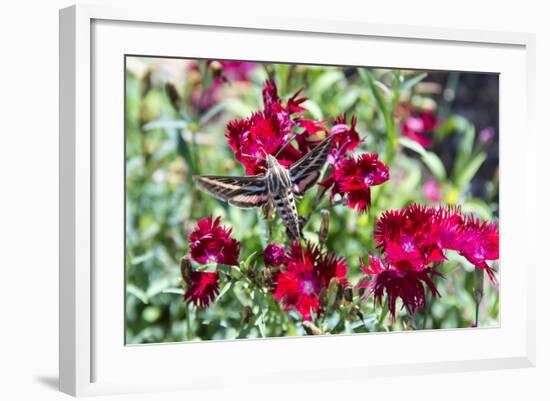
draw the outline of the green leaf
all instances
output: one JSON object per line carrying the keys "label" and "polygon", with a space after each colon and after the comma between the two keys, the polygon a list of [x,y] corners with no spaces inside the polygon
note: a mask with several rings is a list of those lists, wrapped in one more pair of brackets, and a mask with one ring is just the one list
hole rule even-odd
{"label": "green leaf", "polygon": [[435,153],[431,152],[426,152],[422,157],[423,162],[424,162],[434,176],[442,183],[446,178],[446,171],[444,165],[440,159]]}
{"label": "green leaf", "polygon": [[227,112],[234,115],[237,118],[243,118],[247,117],[254,111],[254,107],[250,106],[239,99],[229,99],[225,101],[225,107]]}
{"label": "green leaf", "polygon": [[133,284],[128,284],[127,283],[126,288],[127,293],[132,295],[139,299],[142,303],[147,304],[149,303],[149,299],[144,291]]}
{"label": "green leaf", "polygon": [[417,142],[409,138],[405,137],[400,137],[398,140],[399,144],[406,148],[415,152],[421,156],[423,156],[426,154],[426,150]]}
{"label": "green leaf", "polygon": [[202,126],[215,116],[225,110],[226,106],[226,102],[220,102],[209,109],[200,117],[199,121],[199,125]]}
{"label": "green leaf", "polygon": [[442,183],[446,178],[446,171],[444,166],[441,160],[435,153],[425,150],[421,145],[414,141],[408,138],[401,137],[397,140],[402,146],[415,152],[420,155],[421,159],[428,168],[433,175]]}
{"label": "green leaf", "polygon": [[342,71],[338,70],[328,70],[320,75],[318,79],[316,79],[308,89],[308,92],[311,98],[316,99],[320,99],[327,90],[338,82],[344,79],[344,75]]}
{"label": "green leaf", "polygon": [[[383,84],[375,80],[369,70],[365,68],[358,68],[358,72],[361,78],[366,81],[372,93],[379,108],[383,115],[387,133],[388,141],[386,145],[386,163],[391,164],[397,143],[396,136],[395,126],[393,118],[393,111],[389,110],[385,100],[380,92],[380,87],[386,88]],[[385,89],[390,93],[389,89]]]}
{"label": "green leaf", "polygon": [[290,72],[292,66],[288,64],[286,64],[280,63],[282,64],[277,64],[275,65],[275,69],[277,73],[277,84],[279,89],[279,93],[284,95],[288,92],[287,84]]}
{"label": "green leaf", "polygon": [[173,294],[182,295],[186,292],[183,289],[179,288],[168,288],[170,289],[166,289],[162,291],[161,292],[161,293],[166,294]]}
{"label": "green leaf", "polygon": [[232,284],[231,280],[230,282],[229,280],[224,286],[218,295],[216,299],[216,302],[221,299],[226,292],[231,288]]}
{"label": "green leaf", "polygon": [[267,309],[265,310],[263,310],[257,318],[255,322],[255,324],[258,328],[260,332],[260,334],[264,339],[266,336],[266,331],[265,320],[265,316],[268,311]]}
{"label": "green leaf", "polygon": [[242,262],[242,266],[246,269],[248,269],[250,266],[253,260],[257,253],[256,251],[252,253],[244,260],[246,261]]}
{"label": "green leaf", "polygon": [[131,265],[138,265],[144,262],[153,258],[154,256],[154,252],[150,251],[144,254],[136,256],[131,259]]}
{"label": "green leaf", "polygon": [[[356,103],[359,98],[361,94],[361,89],[357,87],[351,87],[344,93],[340,96],[337,97],[338,106],[342,113],[347,112]],[[322,119],[322,114],[321,117],[315,117],[318,119]],[[305,107],[307,108],[307,104]]]}
{"label": "green leaf", "polygon": [[387,109],[385,101],[382,96],[379,89],[375,83],[375,81],[371,74],[369,70],[365,68],[358,68],[358,72],[361,77],[369,86],[377,104],[382,113],[385,115],[387,114]]}
{"label": "green leaf", "polygon": [[405,80],[405,81],[401,83],[400,87],[400,91],[406,91],[411,89],[420,82],[425,79],[428,75],[427,73],[421,73]]}
{"label": "green leaf", "polygon": [[462,205],[462,209],[464,213],[469,213],[473,214],[482,219],[487,220],[493,220],[493,214],[491,208],[483,200],[476,198],[470,198],[465,201]]}
{"label": "green leaf", "polygon": [[309,99],[303,103],[304,108],[312,115],[314,119],[321,120],[323,119],[323,113],[321,109],[318,104],[310,99]]}
{"label": "green leaf", "polygon": [[468,120],[463,117],[458,115],[454,115],[446,119],[440,126],[436,128],[435,134],[435,138],[438,142],[442,140],[449,135],[455,132],[465,132],[470,124]]}
{"label": "green leaf", "polygon": [[149,299],[150,299],[157,295],[161,293],[165,290],[171,287],[171,283],[169,279],[167,278],[162,278],[157,280],[153,281],[147,290],[146,294]]}
{"label": "green leaf", "polygon": [[456,180],[456,184],[458,188],[462,191],[470,182],[473,178],[481,166],[485,161],[487,157],[486,152],[481,152],[470,160],[469,163],[465,166],[463,170],[458,173]]}
{"label": "green leaf", "polygon": [[143,131],[148,131],[156,129],[184,129],[188,127],[189,123],[183,120],[156,120],[149,122],[143,126]]}
{"label": "green leaf", "polygon": [[403,75],[401,70],[394,70],[392,76],[392,81],[391,102],[392,110],[395,110],[399,102],[400,92],[400,85],[403,79]]}
{"label": "green leaf", "polygon": [[456,157],[453,169],[453,175],[455,179],[457,178],[459,173],[463,170],[468,160],[472,157],[473,145],[475,137],[475,129],[473,125],[469,124],[463,133],[462,136],[459,148],[458,148]]}

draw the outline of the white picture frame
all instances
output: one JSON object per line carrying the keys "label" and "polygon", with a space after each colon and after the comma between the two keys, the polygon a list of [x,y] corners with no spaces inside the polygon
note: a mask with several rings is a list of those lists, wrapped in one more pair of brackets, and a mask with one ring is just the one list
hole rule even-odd
{"label": "white picture frame", "polygon": [[[149,391],[179,390],[244,385],[235,378],[244,374],[255,382],[319,380],[410,374],[535,366],[535,294],[533,251],[521,257],[518,250],[532,248],[527,238],[519,239],[516,234],[533,228],[536,220],[536,206],[529,196],[535,186],[534,177],[526,173],[536,165],[531,153],[536,138],[532,128],[534,104],[534,34],[477,31],[394,25],[377,25],[364,22],[304,20],[276,16],[227,20],[221,15],[187,15],[181,10],[118,8],[79,5],[60,10],[60,390],[74,396]],[[119,116],[122,92],[107,85],[119,81],[123,71],[117,66],[120,54],[161,54],[167,56],[208,57],[211,47],[219,46],[210,56],[275,61],[296,61],[330,63],[329,56],[292,55],[292,46],[259,48],[256,34],[266,41],[299,40],[318,49],[321,42],[329,49],[337,40],[352,65],[368,65],[350,49],[362,47],[380,49],[387,46],[401,49],[407,60],[405,67],[500,72],[504,79],[501,88],[501,212],[502,319],[500,328],[483,330],[454,330],[292,339],[125,346],[120,312],[124,295],[119,279],[110,274],[123,275],[122,243],[118,240],[125,227],[117,227],[113,235],[102,231],[106,219],[118,221],[120,210],[107,210],[101,196],[112,189],[115,204],[122,206],[119,186],[123,187],[118,163],[120,139],[93,135],[99,129],[116,129],[123,123]],[[171,35],[190,35],[201,42],[199,47],[174,51],[174,39],[164,44],[159,39]],[[391,68],[402,62],[390,51],[379,50],[369,64]],[[424,48],[439,51],[441,61],[420,60],[410,51]],[[231,41],[216,45],[215,35],[238,36],[248,45],[237,50]],[[303,359],[299,366],[284,367],[284,359],[300,354]],[[377,354],[373,344],[383,347],[391,342],[395,354]],[[174,368],[183,355],[194,364],[173,373]],[[507,280],[506,268],[513,265],[522,267],[513,280]],[[99,265],[121,265],[118,272],[97,270]],[[444,57],[450,50],[464,55],[460,62]],[[255,358],[274,358],[271,366],[254,363]],[[432,343],[433,350],[421,355],[414,349]],[[519,146],[514,133],[521,132],[524,146]],[[114,112],[112,118],[104,118],[106,109]],[[218,360],[214,369],[209,360],[216,355]],[[319,347],[323,347],[323,358],[317,357]],[[442,347],[444,342],[453,343],[452,347]],[[231,358],[239,363],[226,364]],[[116,244],[109,251],[107,243]],[[101,298],[94,295],[101,290]]]}

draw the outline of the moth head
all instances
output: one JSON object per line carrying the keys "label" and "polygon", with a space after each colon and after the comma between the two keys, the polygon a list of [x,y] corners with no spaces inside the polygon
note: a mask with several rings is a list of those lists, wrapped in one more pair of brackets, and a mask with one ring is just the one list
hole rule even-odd
{"label": "moth head", "polygon": [[268,154],[266,157],[267,168],[270,169],[280,164],[278,162],[277,160],[274,156]]}

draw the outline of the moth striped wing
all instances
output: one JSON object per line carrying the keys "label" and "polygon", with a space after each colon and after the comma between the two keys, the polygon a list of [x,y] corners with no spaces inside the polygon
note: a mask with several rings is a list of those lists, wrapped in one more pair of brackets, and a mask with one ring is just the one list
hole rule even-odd
{"label": "moth striped wing", "polygon": [[290,166],[289,171],[291,179],[294,185],[293,191],[298,195],[301,195],[315,184],[326,161],[332,146],[332,141],[333,137],[326,137],[323,141],[307,154]]}
{"label": "moth striped wing", "polygon": [[194,179],[201,189],[221,200],[226,201],[230,204],[242,208],[250,208],[262,206],[268,199],[267,187],[264,176],[236,177],[212,176],[193,176]]}

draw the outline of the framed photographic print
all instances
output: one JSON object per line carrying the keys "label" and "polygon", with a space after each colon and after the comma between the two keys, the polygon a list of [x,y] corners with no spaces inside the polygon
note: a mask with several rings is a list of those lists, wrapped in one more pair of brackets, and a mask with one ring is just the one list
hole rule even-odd
{"label": "framed photographic print", "polygon": [[259,382],[373,377],[379,375],[533,366],[534,338],[532,259],[522,251],[532,246],[525,234],[536,215],[529,194],[533,179],[527,172],[534,161],[527,153],[534,140],[529,124],[533,98],[533,39],[530,35],[282,19],[247,21],[91,6],[77,6],[60,11],[60,109],[61,143],[60,390],[76,395],[200,388],[205,385],[234,386],[242,374]]}

